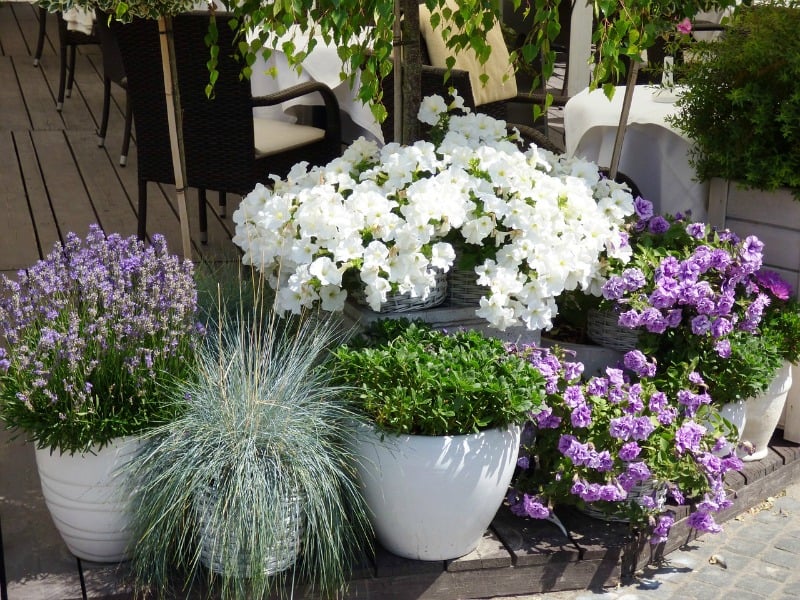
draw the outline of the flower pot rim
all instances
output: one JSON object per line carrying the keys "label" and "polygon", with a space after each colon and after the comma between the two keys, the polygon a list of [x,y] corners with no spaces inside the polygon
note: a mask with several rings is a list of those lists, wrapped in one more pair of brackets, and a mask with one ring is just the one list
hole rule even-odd
{"label": "flower pot rim", "polygon": [[522,424],[516,423],[510,423],[481,430],[477,432],[472,432],[464,434],[450,434],[438,435],[416,434],[396,432],[382,428],[373,421],[362,423],[359,428],[363,429],[368,428],[381,437],[388,436],[397,439],[412,439],[416,438],[425,439],[464,439],[472,437],[478,437],[493,432],[500,432],[511,431],[515,427],[522,427]]}

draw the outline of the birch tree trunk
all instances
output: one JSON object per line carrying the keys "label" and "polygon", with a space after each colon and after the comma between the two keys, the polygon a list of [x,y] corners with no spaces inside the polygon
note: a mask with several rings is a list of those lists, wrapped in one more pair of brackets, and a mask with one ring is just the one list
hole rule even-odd
{"label": "birch tree trunk", "polygon": [[187,207],[185,195],[186,189],[186,172],[184,148],[182,130],[181,107],[180,101],[173,33],[173,21],[171,16],[161,16],[158,20],[166,100],[169,131],[179,215],[183,253],[184,259],[192,260],[191,236],[189,228]]}

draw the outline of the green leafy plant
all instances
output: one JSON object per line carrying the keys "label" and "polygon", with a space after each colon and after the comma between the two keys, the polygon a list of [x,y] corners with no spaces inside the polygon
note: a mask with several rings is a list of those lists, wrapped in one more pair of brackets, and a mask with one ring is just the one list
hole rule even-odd
{"label": "green leafy plant", "polygon": [[538,405],[543,393],[543,380],[540,374],[525,361],[507,354],[502,342],[473,330],[458,331],[450,333],[433,329],[422,322],[384,319],[373,322],[360,338],[335,350],[331,366],[335,382],[351,387],[350,396],[379,428],[387,432],[423,435],[461,435],[524,421],[527,413]]}
{"label": "green leafy plant", "polygon": [[800,6],[794,1],[782,5],[764,4],[740,8],[725,33],[717,41],[695,45],[695,60],[686,65],[683,82],[685,89],[677,103],[680,112],[670,121],[695,142],[690,160],[702,181],[715,177],[734,180],[749,188],[773,190],[783,186],[793,189],[796,198],[800,197],[800,62],[800,40],[797,35],[800,24]]}
{"label": "green leafy plant", "polygon": [[[199,578],[224,598],[260,598],[288,594],[296,582],[308,583],[325,594],[335,594],[344,584],[356,553],[370,547],[370,529],[352,468],[355,460],[344,443],[361,420],[351,408],[343,389],[319,366],[341,337],[335,320],[310,318],[278,321],[273,313],[257,310],[233,316],[225,310],[199,351],[194,376],[177,382],[173,399],[182,413],[174,422],[149,432],[145,449],[128,467],[134,476],[133,507],[136,546],[133,550],[133,570],[138,588],[169,596],[177,574],[185,576],[184,586]],[[278,574],[266,567],[287,551],[299,553],[294,567]],[[300,521],[287,518],[287,506],[296,500]]]}
{"label": "green leafy plant", "polygon": [[170,377],[183,377],[192,370],[194,350],[202,331],[196,309],[197,297],[192,264],[168,253],[164,236],[155,235],[149,248],[133,236],[107,235],[95,224],[84,239],[70,232],[64,244],[57,243],[49,255],[12,279],[4,276],[0,280],[0,338],[5,340],[0,349],[0,417],[8,427],[23,432],[41,448],[52,448],[71,453],[86,451],[94,445],[104,446],[114,438],[136,434],[154,426],[170,422],[176,411],[170,399]]}

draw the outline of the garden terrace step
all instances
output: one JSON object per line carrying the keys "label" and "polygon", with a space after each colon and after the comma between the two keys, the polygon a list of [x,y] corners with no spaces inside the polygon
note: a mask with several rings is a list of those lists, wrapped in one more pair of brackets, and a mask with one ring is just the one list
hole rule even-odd
{"label": "garden terrace step", "polygon": [[[374,557],[355,568],[345,599],[394,600],[445,600],[507,596],[615,586],[652,561],[659,560],[697,537],[687,526],[688,508],[676,507],[677,519],[667,542],[652,548],[644,535],[633,536],[625,524],[600,521],[568,508],[557,511],[570,536],[566,538],[552,522],[516,518],[503,507],[473,553],[455,560],[434,562],[406,560],[379,548]],[[3,520],[4,546],[10,598],[22,600],[80,599],[80,586],[74,559],[68,554],[53,527],[40,494],[31,445],[17,442],[0,444],[0,514]],[[745,464],[741,471],[731,473],[725,478],[735,504],[716,517],[720,524],[746,511],[800,479],[800,445],[785,441],[779,429],[771,442],[769,455],[763,460]],[[126,567],[83,563],[89,598],[106,600],[132,597],[125,590]],[[0,433],[0,443],[9,434]]]}

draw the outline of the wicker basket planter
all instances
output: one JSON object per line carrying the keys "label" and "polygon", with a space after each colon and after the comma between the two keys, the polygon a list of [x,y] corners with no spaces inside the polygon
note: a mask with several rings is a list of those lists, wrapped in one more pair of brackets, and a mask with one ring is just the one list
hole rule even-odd
{"label": "wicker basket planter", "polygon": [[604,510],[604,508],[615,504],[626,507],[629,502],[647,496],[652,496],[658,508],[663,508],[666,502],[667,492],[667,487],[654,480],[649,480],[632,488],[628,493],[627,500],[617,503],[606,502],[596,503],[588,503],[584,507],[578,509],[583,513],[597,519],[609,522],[627,523],[631,520],[621,512],[623,511]]}
{"label": "wicker basket planter", "polygon": [[[448,282],[446,273],[439,269],[435,269],[436,284],[427,297],[413,297],[407,293],[388,292],[386,300],[381,305],[379,313],[399,313],[423,310],[433,308],[443,304],[447,297]],[[363,306],[369,306],[363,288],[357,288],[349,293],[357,303]]]}
{"label": "wicker basket planter", "polygon": [[625,352],[636,348],[639,335],[637,330],[623,327],[618,324],[618,313],[594,309],[588,311],[587,322],[587,333],[589,338],[598,345],[618,351]]}
{"label": "wicker basket planter", "polygon": [[462,307],[466,306],[475,307],[479,305],[480,298],[488,292],[489,288],[476,283],[478,275],[471,269],[463,269],[455,266],[451,269],[448,279],[447,298],[449,306]]}
{"label": "wicker basket planter", "polygon": [[[245,578],[252,576],[251,566],[247,561],[247,539],[228,539],[213,527],[212,511],[218,504],[217,496],[218,490],[213,484],[209,484],[203,494],[199,494],[195,500],[195,508],[198,518],[200,537],[200,562],[208,569],[214,573]],[[284,499],[281,512],[283,516],[280,523],[275,525],[276,538],[270,553],[262,558],[262,570],[265,575],[272,575],[283,571],[294,565],[300,550],[300,542],[303,526],[300,496],[296,495]]]}

